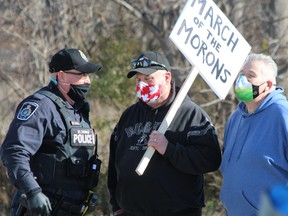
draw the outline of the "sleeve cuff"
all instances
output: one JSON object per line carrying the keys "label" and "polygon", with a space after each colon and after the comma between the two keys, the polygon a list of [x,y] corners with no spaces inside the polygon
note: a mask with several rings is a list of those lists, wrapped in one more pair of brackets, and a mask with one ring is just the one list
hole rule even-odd
{"label": "sleeve cuff", "polygon": [[164,154],[164,157],[169,158],[171,158],[173,155],[175,151],[175,147],[176,149],[175,145],[169,142],[168,143],[166,150]]}
{"label": "sleeve cuff", "polygon": [[15,184],[15,185],[17,188],[19,190],[26,194],[27,194],[32,191],[36,189],[36,188],[40,188],[39,184],[37,182],[33,176],[27,173],[22,179]]}
{"label": "sleeve cuff", "polygon": [[42,192],[41,188],[36,188],[32,190],[27,193],[26,192],[27,198],[28,199],[32,197],[41,192]]}

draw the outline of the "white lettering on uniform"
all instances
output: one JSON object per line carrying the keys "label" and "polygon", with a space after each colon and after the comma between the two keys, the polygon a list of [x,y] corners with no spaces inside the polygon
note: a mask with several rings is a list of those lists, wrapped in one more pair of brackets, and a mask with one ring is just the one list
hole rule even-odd
{"label": "white lettering on uniform", "polygon": [[77,130],[77,133],[80,134],[80,133],[83,134],[89,134],[89,131],[85,130]]}
{"label": "white lettering on uniform", "polygon": [[90,134],[84,134],[86,135],[82,134],[74,134],[73,138],[73,142],[76,143],[76,142],[81,143],[93,144],[93,136]]}
{"label": "white lettering on uniform", "polygon": [[77,139],[77,134],[74,134],[73,137],[73,143],[76,143]]}

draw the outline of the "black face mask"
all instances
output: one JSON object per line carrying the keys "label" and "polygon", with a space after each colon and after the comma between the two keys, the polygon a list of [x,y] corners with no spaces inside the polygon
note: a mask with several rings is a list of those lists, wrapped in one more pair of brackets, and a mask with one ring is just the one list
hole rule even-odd
{"label": "black face mask", "polygon": [[80,103],[84,102],[88,93],[89,87],[90,89],[90,84],[88,84],[74,85],[70,84],[70,89],[68,93],[66,94],[76,103]]}

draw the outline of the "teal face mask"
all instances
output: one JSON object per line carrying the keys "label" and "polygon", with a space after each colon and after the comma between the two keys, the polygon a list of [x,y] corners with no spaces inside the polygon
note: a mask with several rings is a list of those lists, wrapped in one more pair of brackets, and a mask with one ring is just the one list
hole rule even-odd
{"label": "teal face mask", "polygon": [[256,86],[250,83],[244,75],[240,75],[236,81],[234,88],[235,93],[238,99],[244,102],[248,102],[253,100],[257,97],[259,96],[259,87],[265,83],[265,82],[258,86]]}

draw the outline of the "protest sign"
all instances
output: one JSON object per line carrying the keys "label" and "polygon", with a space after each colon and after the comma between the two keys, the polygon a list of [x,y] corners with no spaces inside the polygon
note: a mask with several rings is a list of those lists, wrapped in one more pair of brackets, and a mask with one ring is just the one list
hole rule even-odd
{"label": "protest sign", "polygon": [[250,45],[246,41],[233,25],[212,0],[188,0],[179,17],[169,37],[191,64],[197,67],[201,76],[220,99],[224,99],[228,93],[244,61],[251,49]]}

